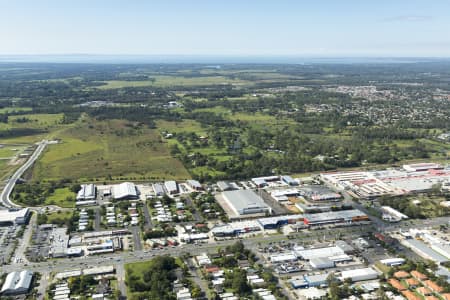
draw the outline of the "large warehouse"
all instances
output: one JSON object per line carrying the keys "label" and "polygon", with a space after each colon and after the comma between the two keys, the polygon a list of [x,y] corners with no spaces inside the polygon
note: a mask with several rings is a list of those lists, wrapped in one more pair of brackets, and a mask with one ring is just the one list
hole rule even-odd
{"label": "large warehouse", "polygon": [[229,217],[239,217],[244,215],[263,214],[267,213],[271,214],[272,210],[264,201],[261,197],[251,190],[237,190],[235,191],[226,191],[221,194],[224,201],[227,207],[224,207],[225,211],[230,211],[230,208],[235,215]]}
{"label": "large warehouse", "polygon": [[113,198],[116,200],[133,199],[137,199],[138,197],[138,192],[136,187],[134,183],[126,182],[113,186],[112,191]]}
{"label": "large warehouse", "polygon": [[33,275],[33,272],[26,270],[20,271],[22,272],[17,271],[9,273],[6,278],[1,290],[1,295],[15,295],[22,294],[26,293],[30,289]]}
{"label": "large warehouse", "polygon": [[96,197],[96,188],[94,184],[83,184],[77,194],[76,199],[78,201],[94,200]]}
{"label": "large warehouse", "polygon": [[0,210],[0,226],[3,225],[17,225],[26,223],[30,215],[30,211],[27,207],[19,210]]}

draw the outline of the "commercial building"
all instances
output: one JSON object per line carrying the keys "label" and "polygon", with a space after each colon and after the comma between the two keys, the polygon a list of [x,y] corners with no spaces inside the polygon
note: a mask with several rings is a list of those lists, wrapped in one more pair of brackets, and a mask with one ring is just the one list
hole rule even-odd
{"label": "commercial building", "polygon": [[9,295],[14,295],[23,294],[27,293],[30,289],[32,281],[33,276],[33,272],[26,270],[20,271],[11,272],[7,275],[4,283],[0,292],[1,294],[6,296]]}
{"label": "commercial building", "polygon": [[415,172],[433,170],[439,170],[444,168],[440,165],[435,163],[418,163],[416,164],[407,164],[403,165],[403,169],[406,171],[411,172]]}
{"label": "commercial building", "polygon": [[210,232],[212,233],[212,235],[216,237],[233,236],[261,230],[261,228],[259,224],[256,220],[251,220],[247,221],[233,222],[226,224],[217,226],[212,228]]}
{"label": "commercial building", "polygon": [[288,253],[283,253],[275,254],[270,256],[269,259],[271,263],[280,263],[293,262],[297,260],[297,256],[292,252],[286,252]]}
{"label": "commercial building", "polygon": [[22,209],[0,210],[0,226],[5,225],[16,225],[25,224],[30,216],[30,212],[29,208],[24,208]]}
{"label": "commercial building", "polygon": [[354,209],[352,210],[333,211],[314,214],[304,214],[304,224],[311,226],[332,224],[351,224],[361,222],[369,221],[368,216],[359,210]]}
{"label": "commercial building", "polygon": [[340,278],[343,282],[347,279],[349,279],[353,282],[377,279],[379,275],[376,271],[371,268],[360,268],[362,269],[358,269],[342,271],[341,274]]}
{"label": "commercial building", "polygon": [[404,239],[406,240],[402,240],[402,244],[411,249],[419,255],[427,259],[429,259],[439,264],[449,261],[450,260],[446,257],[437,252],[432,249],[426,244],[421,241],[414,239]]}
{"label": "commercial building", "polygon": [[275,217],[261,218],[257,219],[258,222],[263,229],[275,229],[288,224],[294,224],[300,221],[303,221],[303,215],[299,214],[295,214],[297,215],[276,216]]}
{"label": "commercial building", "polygon": [[267,186],[269,182],[273,182],[278,181],[280,180],[279,176],[265,176],[267,177],[262,177],[252,178],[251,181],[258,187],[262,187]]}
{"label": "commercial building", "polygon": [[281,180],[285,183],[291,186],[295,186],[299,185],[299,182],[295,180],[290,176],[286,175],[282,176],[281,175]]}
{"label": "commercial building", "polygon": [[228,182],[224,181],[221,181],[217,182],[217,184],[218,188],[222,191],[230,191],[238,189],[233,185]]}
{"label": "commercial building", "polygon": [[401,258],[390,258],[388,259],[380,260],[381,263],[388,266],[397,266],[401,265],[405,263],[405,259]]}
{"label": "commercial building", "polygon": [[156,183],[152,185],[153,190],[155,194],[155,196],[161,196],[165,195],[165,192],[162,184]]}
{"label": "commercial building", "polygon": [[167,193],[171,195],[178,194],[179,190],[178,187],[178,183],[177,185],[176,181],[165,181],[164,184],[165,190],[166,188]]}
{"label": "commercial building", "polygon": [[125,183],[118,184],[113,186],[112,191],[112,195],[115,200],[136,199],[138,198],[138,191],[134,183],[128,182],[123,182]]}
{"label": "commercial building", "polygon": [[350,256],[346,255],[344,251],[340,247],[336,246],[330,246],[332,247],[327,247],[307,249],[303,249],[302,247],[294,248],[295,254],[299,257],[305,260],[309,260],[310,261],[319,258],[325,258],[336,263],[337,262],[349,261],[352,260]]}
{"label": "commercial building", "polygon": [[332,260],[326,257],[318,257],[316,258],[311,258],[309,262],[312,268],[317,269],[324,269],[331,268],[335,267],[335,262]]}
{"label": "commercial building", "polygon": [[409,217],[393,208],[389,206],[382,206],[381,209],[382,215],[382,219],[391,222],[398,222],[405,219],[409,219],[407,218]]}
{"label": "commercial building", "polygon": [[196,180],[187,180],[186,183],[189,187],[195,191],[202,191],[203,189],[202,185]]}
{"label": "commercial building", "polygon": [[93,184],[83,184],[77,194],[76,199],[78,201],[82,201],[95,200],[96,198],[96,186]]}
{"label": "commercial building", "polygon": [[[234,212],[235,216],[240,217],[245,215],[256,214],[271,214],[272,210],[264,201],[261,197],[251,190],[238,190],[236,191],[227,191],[222,193],[222,196],[228,207]],[[225,211],[226,210],[224,206]]]}

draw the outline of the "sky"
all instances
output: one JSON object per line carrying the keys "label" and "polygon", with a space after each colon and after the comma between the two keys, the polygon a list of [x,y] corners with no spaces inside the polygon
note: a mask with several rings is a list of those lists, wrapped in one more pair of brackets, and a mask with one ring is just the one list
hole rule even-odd
{"label": "sky", "polygon": [[103,55],[201,55],[251,56],[374,57],[450,57],[450,1],[444,0],[316,0],[312,1],[294,0],[127,0],[0,0],[0,55],[94,54]]}

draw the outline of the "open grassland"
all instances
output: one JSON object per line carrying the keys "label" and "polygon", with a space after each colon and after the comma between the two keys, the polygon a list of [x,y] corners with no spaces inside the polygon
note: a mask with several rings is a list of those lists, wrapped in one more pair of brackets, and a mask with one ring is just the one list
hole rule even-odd
{"label": "open grassland", "polygon": [[156,125],[159,131],[166,131],[170,133],[189,132],[194,132],[200,135],[202,135],[206,134],[206,130],[200,126],[202,125],[196,121],[192,120],[185,120],[177,122],[173,122],[162,120],[157,120]]}
{"label": "open grassland", "polygon": [[48,197],[46,198],[45,203],[47,205],[56,205],[60,207],[71,208],[75,207],[75,200],[76,194],[73,192],[68,188],[57,188],[59,189],[55,189],[54,193]]}
{"label": "open grassland", "polygon": [[178,160],[171,157],[167,143],[163,142],[158,132],[144,127],[134,128],[129,127],[130,124],[125,121],[113,120],[100,122],[88,119],[84,122],[80,122],[70,128],[59,132],[57,137],[61,139],[61,143],[57,145],[51,145],[36,164],[33,173],[33,180],[46,180],[67,178],[80,181],[91,180],[145,180],[169,178],[178,179],[185,179],[190,177],[183,165]]}
{"label": "open grassland", "polygon": [[[2,134],[1,143],[4,144],[33,144],[49,136],[52,132],[62,128],[68,127],[68,125],[61,124],[63,114],[29,114],[25,115],[10,116],[7,123],[0,123],[0,134]],[[8,132],[14,132],[14,134],[8,134]]]}
{"label": "open grassland", "polygon": [[104,81],[105,85],[100,86],[96,88],[103,89],[115,89],[129,87],[146,87],[150,86],[159,87],[182,86],[200,86],[228,84],[244,84],[248,82],[236,79],[231,79],[226,77],[220,76],[196,77],[167,76],[161,76],[151,76],[152,80],[151,79],[142,81],[132,81],[118,80]]}

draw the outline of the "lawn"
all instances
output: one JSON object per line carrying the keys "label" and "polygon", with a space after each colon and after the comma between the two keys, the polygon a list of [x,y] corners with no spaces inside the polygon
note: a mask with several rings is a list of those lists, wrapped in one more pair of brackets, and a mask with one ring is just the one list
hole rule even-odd
{"label": "lawn", "polygon": [[[75,207],[75,200],[76,194],[73,192],[68,188],[58,188],[60,189],[55,189],[54,193],[48,197],[45,201],[45,205],[56,205],[60,207],[69,208],[71,208]],[[68,200],[69,197],[72,200]]]}
{"label": "lawn", "polygon": [[167,143],[162,140],[158,131],[143,126],[138,129],[130,128],[128,122],[119,120],[99,121],[88,119],[84,122],[80,122],[70,128],[61,131],[55,136],[61,139],[61,143],[49,146],[35,165],[33,172],[33,180],[55,180],[65,178],[82,181],[101,180],[113,181],[132,180],[181,179],[186,179],[190,177],[188,173],[181,163],[170,155]]}

